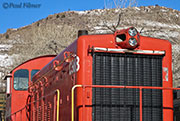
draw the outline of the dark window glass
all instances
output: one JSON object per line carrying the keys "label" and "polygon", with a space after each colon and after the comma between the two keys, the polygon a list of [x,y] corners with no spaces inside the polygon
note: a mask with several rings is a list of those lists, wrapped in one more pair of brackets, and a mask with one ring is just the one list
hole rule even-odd
{"label": "dark window glass", "polygon": [[14,89],[17,90],[27,90],[28,86],[29,76],[29,71],[25,69],[19,69],[21,70],[17,70],[14,74]]}
{"label": "dark window glass", "polygon": [[32,81],[32,77],[40,70],[37,69],[35,69],[31,71],[31,79]]}

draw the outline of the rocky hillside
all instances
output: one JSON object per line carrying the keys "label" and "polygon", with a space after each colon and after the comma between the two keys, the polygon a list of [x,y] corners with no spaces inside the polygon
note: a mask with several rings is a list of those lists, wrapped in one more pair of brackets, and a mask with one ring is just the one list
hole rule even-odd
{"label": "rocky hillside", "polygon": [[180,30],[180,11],[158,6],[149,6],[147,7],[138,7],[118,9],[101,9],[85,11],[70,11],[47,16],[47,18],[43,19],[24,27],[16,29],[8,29],[6,33],[0,35],[0,67],[1,65],[0,72],[1,79],[4,75],[4,74],[11,70],[11,69],[24,61],[37,56],[49,54],[57,54],[63,49],[67,47],[71,42],[77,38],[77,31],[81,29],[85,29],[89,31],[90,34],[95,33],[104,33],[111,32],[117,24],[119,19],[120,21],[117,27],[118,29],[125,28],[132,26],[136,27],[140,31],[142,35],[160,38],[167,39],[172,43],[173,47],[173,72],[174,86],[180,86]]}

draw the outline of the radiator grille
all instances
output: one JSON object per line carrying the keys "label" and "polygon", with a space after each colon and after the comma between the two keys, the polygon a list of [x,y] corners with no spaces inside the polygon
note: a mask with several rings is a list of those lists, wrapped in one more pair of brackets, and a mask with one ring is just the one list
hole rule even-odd
{"label": "radiator grille", "polygon": [[[106,53],[93,53],[93,85],[114,85],[137,86],[152,86],[156,87],[158,86],[162,87],[162,60],[163,56],[157,55],[146,55],[128,54]],[[139,121],[140,117],[139,116],[139,89],[123,89],[101,88],[93,88],[93,97],[92,101],[93,105],[93,109],[92,113],[93,121]],[[143,121],[162,121],[162,90],[153,90],[149,89],[147,90],[143,90]]]}

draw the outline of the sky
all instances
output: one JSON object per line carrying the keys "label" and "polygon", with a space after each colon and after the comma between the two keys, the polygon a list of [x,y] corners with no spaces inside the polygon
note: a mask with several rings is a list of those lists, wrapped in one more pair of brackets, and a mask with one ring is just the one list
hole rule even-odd
{"label": "sky", "polygon": [[[112,2],[114,0],[0,0],[0,33],[4,33],[10,28],[19,28],[33,23],[39,20],[47,17],[48,15],[62,12],[71,10],[72,11],[80,11],[96,9],[103,9],[105,5],[108,7],[113,7]],[[138,4],[136,5],[141,6],[146,6],[155,5],[164,6],[170,8],[175,9],[180,11],[180,0],[136,0]]]}

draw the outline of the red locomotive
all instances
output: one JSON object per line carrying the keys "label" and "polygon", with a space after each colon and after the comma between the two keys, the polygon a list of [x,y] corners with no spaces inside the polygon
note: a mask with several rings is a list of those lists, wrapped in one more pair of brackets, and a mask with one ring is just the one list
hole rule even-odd
{"label": "red locomotive", "polygon": [[[142,36],[139,33],[134,27],[122,30],[119,30],[112,34],[92,35],[87,35],[87,31],[81,31],[86,35],[82,35],[62,52],[58,55],[34,76],[31,84],[28,88],[28,94],[25,94],[22,99],[13,97],[14,94],[16,97],[21,97],[23,92],[18,96],[19,92],[17,91],[13,91],[16,86],[15,79],[15,72],[12,73],[11,84],[11,101],[8,109],[12,110],[8,112],[7,119],[11,120],[26,121],[24,120],[35,121],[173,121],[173,105],[172,70],[171,64],[172,60],[171,53],[171,45],[169,41],[160,39]],[[28,87],[24,86],[23,89]],[[41,65],[38,64],[37,67]]]}

